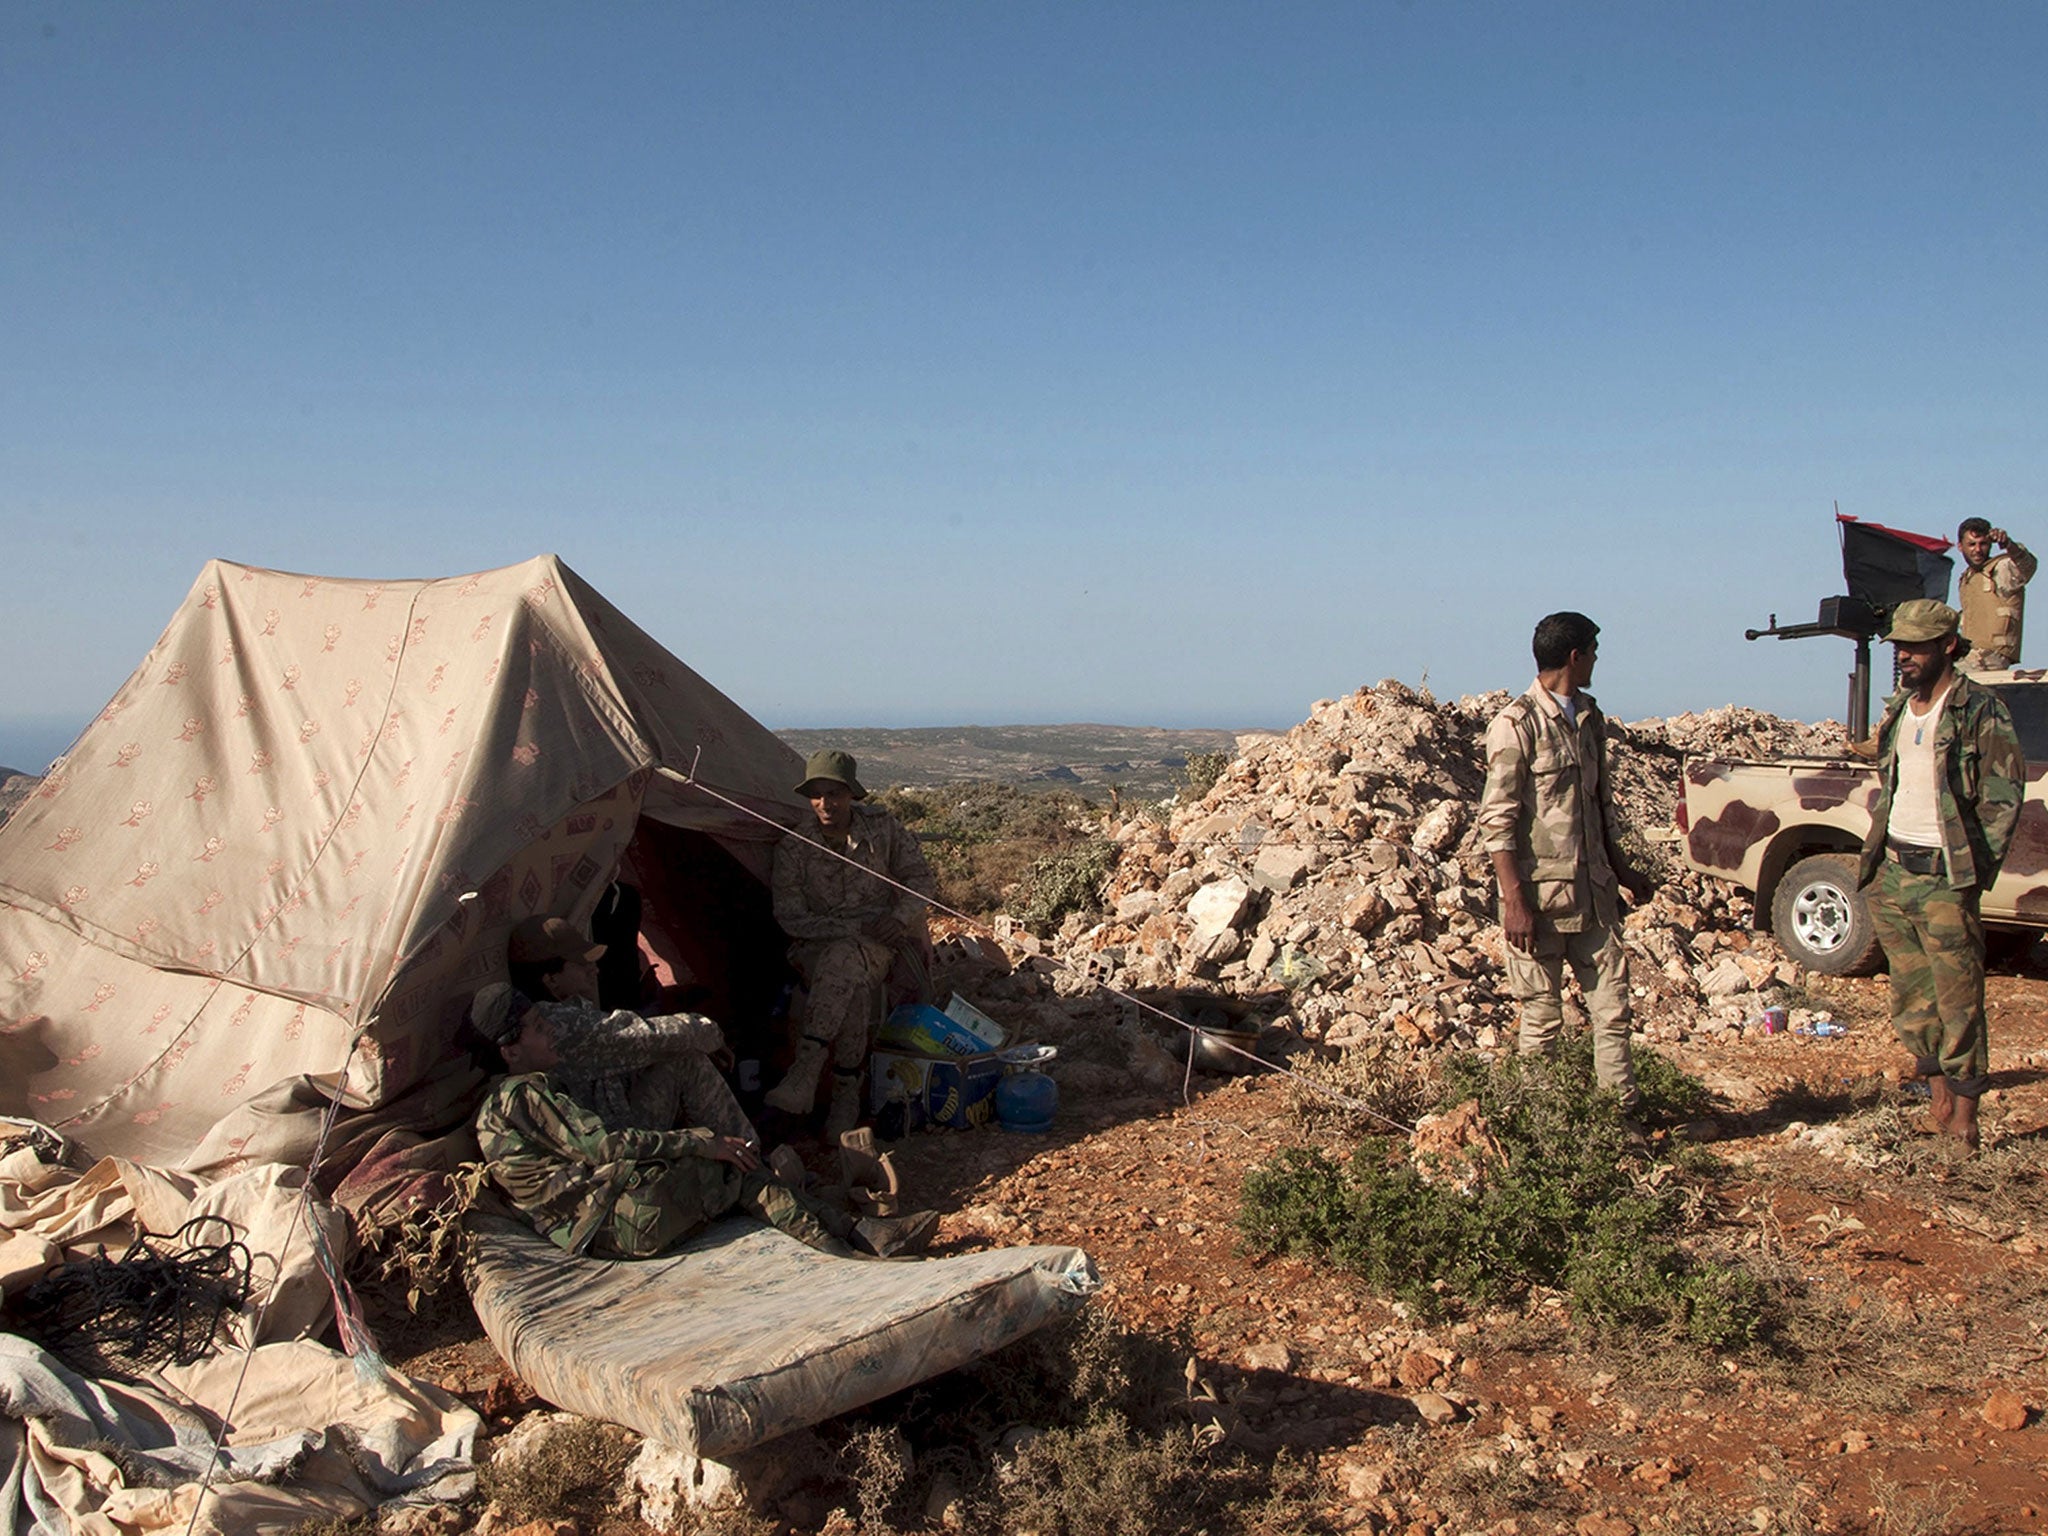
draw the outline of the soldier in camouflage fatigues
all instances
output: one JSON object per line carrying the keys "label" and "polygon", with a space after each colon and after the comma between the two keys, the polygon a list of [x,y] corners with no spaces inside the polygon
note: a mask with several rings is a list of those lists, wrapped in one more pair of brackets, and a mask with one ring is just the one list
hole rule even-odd
{"label": "soldier in camouflage fatigues", "polygon": [[1491,856],[1499,888],[1508,987],[1521,1006],[1519,1049],[1525,1054],[1553,1054],[1561,1025],[1563,972],[1568,962],[1584,991],[1593,1037],[1597,1080],[1618,1094],[1625,1114],[1640,1104],[1631,1055],[1627,968],[1620,930],[1619,889],[1646,900],[1649,883],[1628,868],[1615,850],[1613,808],[1606,767],[1604,716],[1584,689],[1597,659],[1597,625],[1579,613],[1548,615],[1536,628],[1532,646],[1539,671],[1532,686],[1497,715],[1486,734],[1487,776],[1477,819],[1483,847]]}
{"label": "soldier in camouflage fatigues", "polygon": [[1876,932],[1889,961],[1893,1026],[1928,1083],[1937,1128],[1973,1149],[1978,1143],[1978,1102],[1988,1074],[1988,1042],[1984,1004],[1984,944],[1978,906],[2009,850],[2026,785],[2026,762],[2005,703],[1955,668],[1965,649],[1955,609],[1928,599],[1899,604],[1886,637],[1897,647],[1902,689],[1889,700],[1878,728],[1880,790],[1858,870]]}
{"label": "soldier in camouflage fatigues", "polygon": [[680,1125],[698,1125],[746,1140],[759,1139],[711,1056],[725,1044],[718,1024],[706,1015],[690,1013],[645,1016],[626,1010],[604,1010],[582,998],[536,1003],[552,1027],[563,1061],[550,1075],[558,1086],[596,1113],[609,1129],[665,1130]]}
{"label": "soldier in camouflage fatigues", "polygon": [[853,1218],[815,1206],[760,1167],[743,1167],[720,1155],[730,1141],[704,1129],[614,1131],[539,1072],[505,1077],[488,1094],[476,1117],[476,1133],[493,1181],[539,1232],[569,1252],[603,1258],[646,1258],[662,1253],[733,1210],[757,1217],[816,1249],[840,1256],[854,1256],[844,1237],[852,1230]]}
{"label": "soldier in camouflage fatigues", "polygon": [[710,1016],[692,1013],[650,1016],[600,1006],[596,962],[608,952],[565,918],[535,917],[522,921],[512,932],[506,957],[513,985],[540,1008],[549,1022],[562,1062],[551,1074],[556,1084],[598,1115],[609,1129],[667,1130],[679,1126],[701,1126],[754,1143],[759,1138],[717,1065],[731,1060],[722,1030]]}
{"label": "soldier in camouflage fatigues", "polygon": [[[795,1060],[782,1081],[764,1097],[769,1106],[799,1115],[812,1109],[822,1071],[829,1058],[834,1077],[826,1130],[832,1136],[853,1128],[860,1117],[860,1072],[892,977],[918,1001],[929,1001],[929,947],[923,898],[935,895],[937,885],[915,837],[884,809],[866,804],[851,755],[828,751],[811,754],[797,792],[810,799],[816,821],[778,843],[773,857],[772,896],[776,921],[794,941],[789,957],[807,985]],[[879,874],[909,888],[909,894],[875,876]]]}
{"label": "soldier in camouflage fatigues", "polygon": [[702,1126],[664,1130],[612,1129],[548,1076],[562,1065],[544,1009],[502,982],[482,989],[472,1003],[471,1022],[489,1065],[511,1071],[494,1084],[477,1113],[474,1128],[493,1181],[539,1232],[569,1252],[603,1258],[644,1258],[660,1254],[733,1210],[752,1215],[814,1248],[839,1256],[893,1256],[921,1251],[937,1224],[936,1214],[923,1211],[892,1219],[859,1218],[812,1201],[765,1169],[750,1142]]}

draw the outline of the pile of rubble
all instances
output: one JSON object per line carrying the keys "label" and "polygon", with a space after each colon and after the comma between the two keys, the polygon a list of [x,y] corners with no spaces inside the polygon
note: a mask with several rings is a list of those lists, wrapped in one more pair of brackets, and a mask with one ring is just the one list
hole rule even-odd
{"label": "pile of rubble", "polygon": [[[1198,995],[1225,999],[1308,1040],[1343,1047],[1390,1035],[1412,1046],[1495,1046],[1512,1027],[1489,859],[1478,847],[1473,818],[1484,779],[1484,730],[1511,695],[1502,692],[1445,703],[1391,680],[1317,706],[1304,723],[1283,735],[1243,738],[1240,755],[1199,802],[1114,827],[1121,854],[1105,888],[1102,920],[1074,920],[1045,946],[1062,993],[1104,985],[1144,996]],[[1763,1009],[1767,989],[1800,979],[1770,937],[1751,931],[1752,905],[1742,893],[1690,873],[1672,857],[1670,829],[1684,754],[1839,753],[1839,725],[1809,726],[1734,707],[1612,728],[1611,766],[1625,850],[1659,882],[1655,900],[1626,919],[1639,1025],[1653,1041],[1740,1027]]]}

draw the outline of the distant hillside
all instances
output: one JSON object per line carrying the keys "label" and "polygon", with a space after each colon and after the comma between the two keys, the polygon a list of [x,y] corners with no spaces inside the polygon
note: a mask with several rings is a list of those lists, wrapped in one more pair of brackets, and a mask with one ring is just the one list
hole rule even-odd
{"label": "distant hillside", "polygon": [[18,805],[24,801],[40,782],[40,777],[20,773],[13,769],[0,767],[0,824],[4,824]]}
{"label": "distant hillside", "polygon": [[1081,723],[1056,725],[962,726],[906,729],[782,730],[776,734],[801,754],[833,746],[854,753],[866,787],[919,786],[982,780],[1021,785],[1057,785],[1103,800],[1113,785],[1137,797],[1159,797],[1180,786],[1188,757],[1202,752],[1235,755],[1238,733],[1227,730],[1180,730]]}

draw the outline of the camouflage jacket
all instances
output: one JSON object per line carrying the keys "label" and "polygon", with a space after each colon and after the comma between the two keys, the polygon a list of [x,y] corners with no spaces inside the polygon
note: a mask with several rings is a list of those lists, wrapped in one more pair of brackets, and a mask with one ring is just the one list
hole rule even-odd
{"label": "camouflage jacket", "polygon": [[556,1085],[598,1116],[612,1130],[624,1130],[635,1125],[629,1094],[634,1072],[687,1051],[710,1055],[725,1046],[719,1025],[707,1015],[690,1013],[645,1016],[626,1010],[604,1010],[589,1001],[573,999],[537,1004],[553,1029],[555,1046],[562,1059],[549,1073]]}
{"label": "camouflage jacket", "polygon": [[811,844],[820,835],[814,819],[777,843],[773,858],[772,889],[774,918],[791,938],[801,941],[859,937],[870,922],[891,914],[914,932],[922,932],[926,904],[863,871],[877,871],[927,897],[936,894],[936,882],[915,837],[891,814],[878,806],[856,802],[844,860]]}
{"label": "camouflage jacket", "polygon": [[1613,815],[1606,769],[1604,718],[1591,694],[1580,693],[1575,727],[1539,680],[1496,715],[1486,734],[1487,774],[1476,821],[1486,853],[1509,852],[1531,888],[1536,916],[1561,932],[1581,931],[1594,916],[1612,922],[1617,911],[1615,874],[1608,859],[1607,832]]}
{"label": "camouflage jacket", "polygon": [[[2007,707],[1995,693],[1957,672],[1944,703],[1935,733],[1939,805],[1951,887],[1989,890],[2006,855],[2017,824],[2027,778],[2025,758]],[[1861,858],[1859,884],[1869,884],[1881,865],[1897,771],[1896,742],[1909,691],[1902,689],[1888,701],[1879,725],[1879,791]]]}
{"label": "camouflage jacket", "polygon": [[[704,1155],[712,1133],[696,1128],[663,1132],[607,1130],[600,1120],[541,1073],[504,1077],[491,1089],[477,1113],[474,1129],[493,1181],[539,1232],[570,1253],[639,1258],[661,1251],[719,1213],[717,1190],[728,1183],[727,1166]],[[685,1175],[680,1191],[673,1174]]]}

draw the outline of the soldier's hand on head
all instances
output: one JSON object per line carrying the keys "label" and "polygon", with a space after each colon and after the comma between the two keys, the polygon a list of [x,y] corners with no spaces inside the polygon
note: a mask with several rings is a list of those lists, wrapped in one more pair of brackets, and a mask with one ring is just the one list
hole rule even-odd
{"label": "soldier's hand on head", "polygon": [[2008,547],[2011,541],[2006,531],[2002,528],[1993,528],[1989,536],[1993,544],[1998,547]]}

